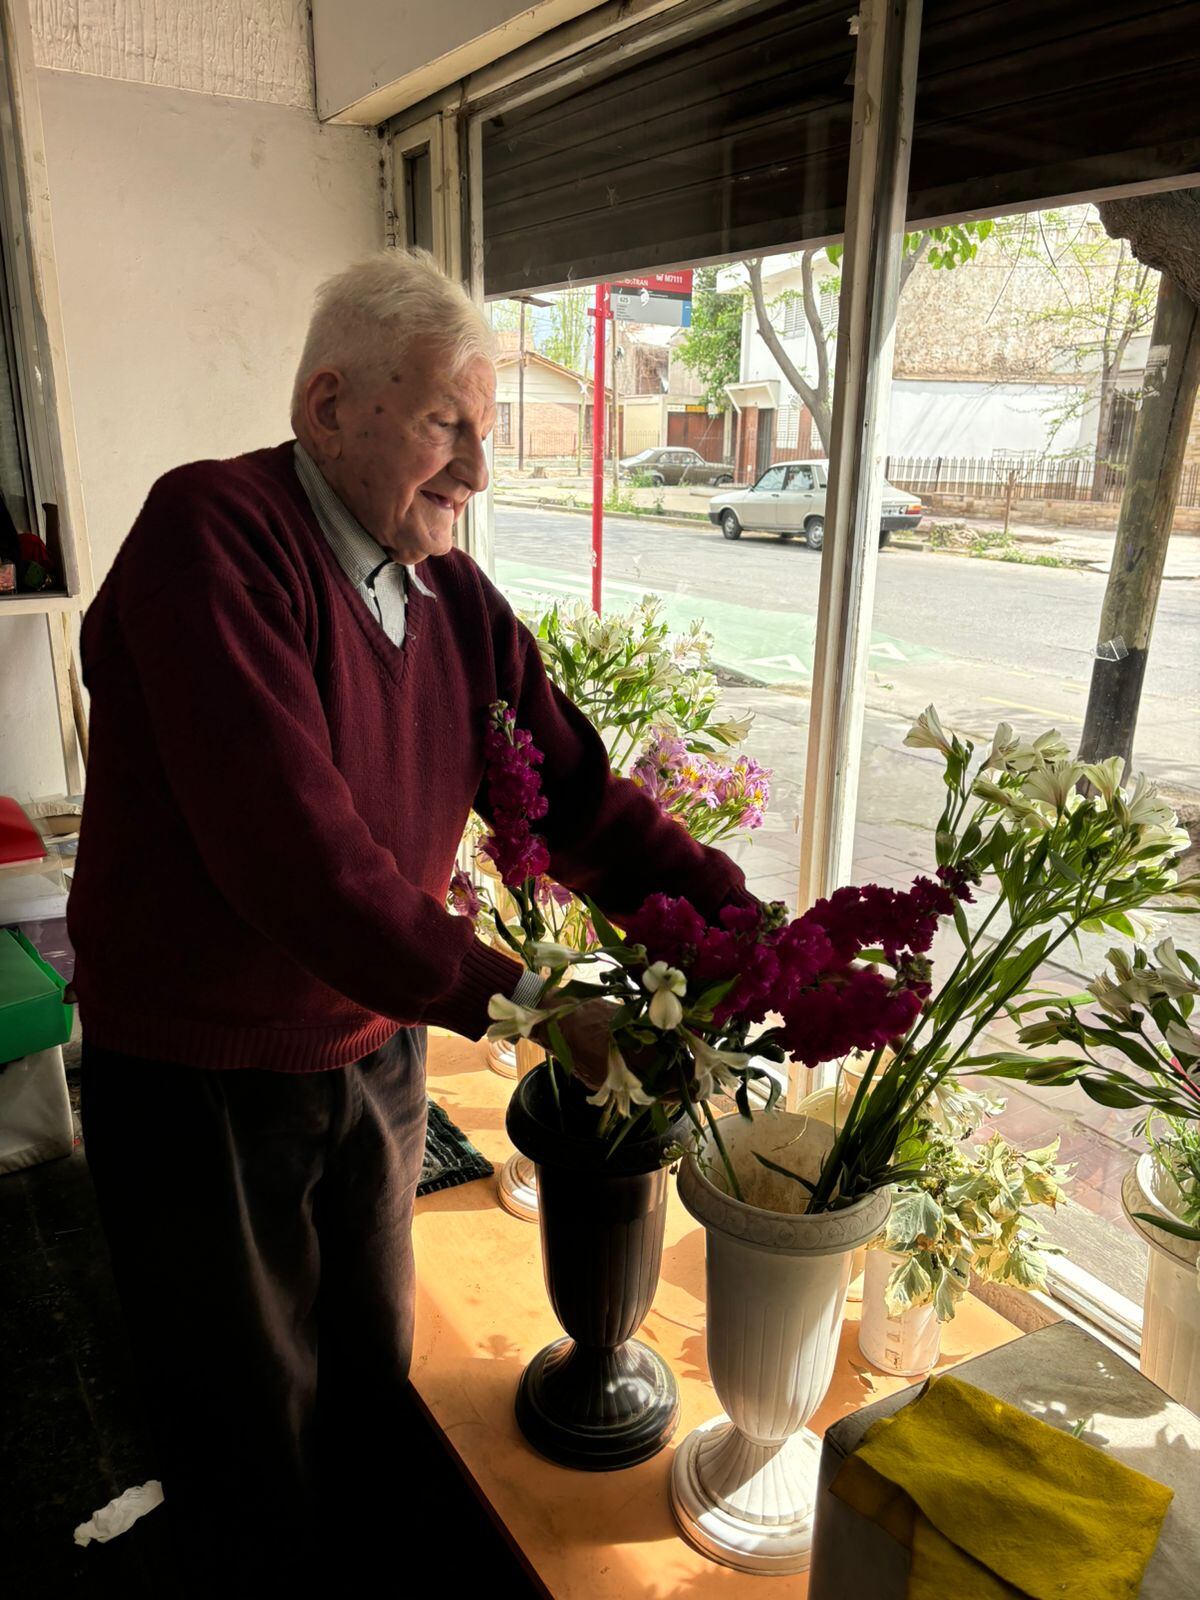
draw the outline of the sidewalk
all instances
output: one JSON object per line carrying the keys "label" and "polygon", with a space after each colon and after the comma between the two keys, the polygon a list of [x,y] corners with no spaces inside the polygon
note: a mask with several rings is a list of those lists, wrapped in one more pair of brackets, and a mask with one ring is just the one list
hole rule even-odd
{"label": "sidewalk", "polygon": [[[1058,561],[1105,575],[1109,570],[1115,535],[1110,531],[1013,521],[1009,530],[1013,542],[1033,555],[1042,554],[1055,557]],[[632,510],[605,513],[609,516],[639,516],[663,526],[709,525],[707,511],[716,490],[708,486],[633,490],[622,484],[622,499],[630,504]],[[591,483],[589,478],[521,479],[507,476],[496,481],[495,498],[498,505],[591,514]],[[1165,580],[1175,581],[1200,579],[1200,535],[1176,532],[1170,542],[1164,572]],[[944,515],[928,516],[914,533],[894,536],[891,547],[920,553],[929,549],[928,534],[934,522],[956,524],[988,532],[999,532],[1003,523],[996,519]]]}

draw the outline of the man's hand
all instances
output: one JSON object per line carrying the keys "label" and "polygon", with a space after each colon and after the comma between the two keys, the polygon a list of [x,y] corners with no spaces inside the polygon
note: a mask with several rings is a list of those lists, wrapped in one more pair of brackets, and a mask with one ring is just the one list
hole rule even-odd
{"label": "man's hand", "polygon": [[[590,1092],[599,1089],[607,1077],[607,1062],[613,1018],[619,1008],[614,1001],[598,998],[586,1001],[576,1009],[556,1011],[554,1018],[571,1053],[574,1073]],[[550,1052],[554,1052],[547,1025],[544,1021],[533,1030],[533,1038]]]}

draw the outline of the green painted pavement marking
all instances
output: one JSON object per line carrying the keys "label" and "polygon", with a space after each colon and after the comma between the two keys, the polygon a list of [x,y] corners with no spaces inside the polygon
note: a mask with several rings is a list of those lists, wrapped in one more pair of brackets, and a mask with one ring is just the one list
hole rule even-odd
{"label": "green painted pavement marking", "polygon": [[[662,599],[665,619],[672,631],[684,631],[698,615],[714,637],[714,653],[718,664],[765,684],[807,682],[811,677],[817,618],[811,614],[764,611],[741,603],[693,595],[682,595],[647,584],[607,579],[603,584],[605,604],[614,609],[631,606],[644,594],[653,594]],[[555,598],[587,598],[590,594],[590,578],[557,572],[500,557],[496,563],[499,585],[518,606]],[[942,653],[880,632],[871,633],[870,660],[875,666],[944,660]]]}

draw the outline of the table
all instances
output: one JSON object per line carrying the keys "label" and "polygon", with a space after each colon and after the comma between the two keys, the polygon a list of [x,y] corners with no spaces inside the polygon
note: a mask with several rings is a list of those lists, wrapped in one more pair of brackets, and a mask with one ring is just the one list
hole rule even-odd
{"label": "table", "polygon": [[[512,1217],[499,1206],[494,1177],[418,1199],[413,1236],[418,1268],[417,1319],[412,1378],[417,1393],[463,1469],[536,1579],[554,1600],[662,1600],[738,1594],[764,1600],[803,1600],[806,1579],[748,1577],[709,1562],[682,1542],[668,1504],[671,1447],[646,1464],[616,1473],[586,1474],[559,1467],[535,1455],[516,1428],[512,1403],[520,1372],[540,1347],[561,1334],[545,1295],[537,1226]],[[668,1217],[661,1280],[655,1303],[638,1336],[665,1356],[679,1382],[682,1412],[677,1440],[721,1409],[708,1380],[704,1333],[704,1235],[673,1194]],[[504,1112],[514,1084],[487,1070],[485,1047],[447,1035],[430,1034],[429,1093],[498,1169],[513,1149],[504,1132]],[[856,1348],[857,1305],[851,1299],[831,1390],[811,1424],[816,1431],[908,1383],[870,1370]],[[945,1332],[939,1370],[1015,1339],[1019,1330],[970,1296]]]}

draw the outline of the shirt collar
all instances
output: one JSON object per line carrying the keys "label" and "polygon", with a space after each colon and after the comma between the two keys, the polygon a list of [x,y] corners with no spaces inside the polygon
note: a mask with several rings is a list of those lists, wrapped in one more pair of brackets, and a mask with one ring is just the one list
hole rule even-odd
{"label": "shirt collar", "polygon": [[[393,558],[358,521],[337,495],[307,451],[297,440],[294,446],[294,461],[298,477],[324,535],[340,565],[355,586],[361,588],[382,564]],[[413,565],[402,564],[408,579],[419,593],[433,599],[437,596],[424,582]]]}

